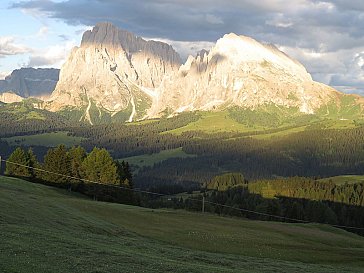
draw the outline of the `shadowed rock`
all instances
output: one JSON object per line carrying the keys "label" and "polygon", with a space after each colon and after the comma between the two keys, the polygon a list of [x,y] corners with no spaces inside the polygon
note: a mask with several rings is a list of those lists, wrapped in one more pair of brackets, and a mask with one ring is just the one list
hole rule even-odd
{"label": "shadowed rock", "polygon": [[47,68],[48,69],[37,68],[39,69],[29,68],[22,68],[13,71],[10,75],[5,78],[5,80],[0,80],[0,93],[11,92],[25,98],[30,97],[35,97],[39,96],[50,95],[54,90],[59,78],[59,69]]}

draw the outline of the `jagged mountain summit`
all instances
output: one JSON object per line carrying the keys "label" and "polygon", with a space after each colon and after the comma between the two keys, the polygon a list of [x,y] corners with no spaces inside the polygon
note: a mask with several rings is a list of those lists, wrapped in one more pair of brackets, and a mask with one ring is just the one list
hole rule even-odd
{"label": "jagged mountain summit", "polygon": [[60,110],[66,106],[86,107],[85,113],[82,118],[92,122],[90,116],[90,110],[93,105],[100,111],[105,111],[113,115],[125,111],[129,116],[128,121],[143,118],[150,107],[155,93],[155,89],[159,87],[163,79],[168,75],[178,70],[181,63],[179,56],[170,45],[161,42],[147,41],[127,31],[119,29],[110,23],[99,23],[91,30],[84,33],[80,47],[75,47],[61,70],[60,79],[47,107],[54,111]]}
{"label": "jagged mountain summit", "polygon": [[[279,50],[273,45],[262,44],[251,38],[230,33],[219,39],[213,49],[199,51],[195,57],[191,56],[182,65],[178,53],[169,45],[161,42],[147,41],[127,31],[119,29],[110,23],[99,23],[91,30],[84,33],[80,47],[75,47],[61,70],[60,79],[50,99],[46,104],[46,108],[53,111],[68,109],[78,109],[81,114],[80,120],[88,120],[92,125],[94,117],[99,118],[106,113],[113,117],[121,117],[126,121],[158,117],[165,115],[174,115],[185,111],[225,109],[231,107],[239,107],[253,109],[272,104],[280,107],[293,108],[304,114],[312,114],[332,102],[339,104],[342,97],[347,96],[326,85],[314,81],[303,65]],[[362,98],[352,97],[356,101]]]}
{"label": "jagged mountain summit", "polygon": [[263,105],[270,104],[286,107],[297,107],[302,113],[313,113],[330,100],[336,99],[340,94],[331,87],[313,81],[311,77],[302,64],[292,59],[272,45],[264,45],[251,38],[230,33],[218,40],[216,44],[209,52],[203,50],[195,57],[190,56],[184,65],[180,67],[179,71],[164,81],[159,89],[159,95],[155,99],[149,114],[155,117],[167,109],[177,112],[200,110],[211,110],[221,107],[238,106],[253,109]]}
{"label": "jagged mountain summit", "polygon": [[5,80],[0,80],[0,93],[13,93],[24,98],[32,97],[47,96],[51,94],[54,90],[59,78],[59,69],[49,68],[22,68],[13,71],[10,75],[5,78]]}

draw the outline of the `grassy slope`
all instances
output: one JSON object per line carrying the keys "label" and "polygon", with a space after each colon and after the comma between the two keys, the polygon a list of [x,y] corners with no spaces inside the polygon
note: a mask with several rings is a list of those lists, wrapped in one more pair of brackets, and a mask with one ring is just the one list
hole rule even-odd
{"label": "grassy slope", "polygon": [[325,226],[317,225],[302,225],[252,221],[177,211],[147,209],[136,207],[92,201],[60,190],[26,182],[17,179],[0,177],[0,272],[56,272],[108,272],[298,272],[361,272],[364,265],[364,239],[356,235]]}
{"label": "grassy slope", "polygon": [[197,121],[191,123],[186,126],[169,131],[167,132],[179,135],[184,132],[191,131],[203,131],[208,133],[229,132],[246,132],[252,130],[244,125],[237,122],[230,117],[228,112],[224,111],[217,112],[198,112],[201,114],[201,118]]}
{"label": "grassy slope", "polygon": [[152,166],[157,163],[161,162],[170,158],[182,158],[195,157],[195,155],[188,154],[183,151],[182,148],[175,148],[177,149],[164,150],[158,153],[141,155],[139,156],[135,156],[122,159],[119,159],[126,161],[130,164],[135,165],[139,167]]}
{"label": "grassy slope", "polygon": [[[283,116],[280,124],[278,127],[274,125],[270,126],[265,126],[254,123],[249,123],[248,116],[246,119],[247,124],[239,123],[230,116],[228,111],[218,111],[214,112],[199,112],[202,118],[183,127],[165,132],[166,133],[170,133],[178,135],[188,131],[201,131],[212,134],[222,132],[232,132],[247,133],[251,132],[253,137],[263,139],[273,137],[278,137],[287,135],[298,132],[303,131],[313,124],[318,123],[322,124],[323,127],[327,129],[341,129],[354,128],[355,126],[353,119],[342,119],[341,116],[325,116],[321,113],[321,117],[312,118],[312,121],[307,120],[307,122],[300,122],[294,127],[294,119],[289,116],[285,120]],[[281,128],[280,131],[273,133],[265,133],[264,130],[274,129]],[[256,131],[261,131],[261,134],[256,135]],[[265,123],[270,124],[266,120]],[[291,128],[287,128],[288,125]]]}
{"label": "grassy slope", "polygon": [[321,179],[319,181],[323,182],[327,182],[331,181],[336,184],[339,185],[346,184],[344,183],[353,184],[361,182],[364,182],[364,176],[358,175],[340,175],[342,176],[338,176]]}
{"label": "grassy slope", "polygon": [[2,139],[7,141],[9,145],[16,146],[23,145],[30,146],[35,145],[39,145],[47,147],[54,147],[60,144],[64,144],[67,146],[79,145],[83,139],[80,137],[67,136],[67,132],[55,132],[53,133],[48,133],[32,135],[24,136],[18,136],[7,138]]}

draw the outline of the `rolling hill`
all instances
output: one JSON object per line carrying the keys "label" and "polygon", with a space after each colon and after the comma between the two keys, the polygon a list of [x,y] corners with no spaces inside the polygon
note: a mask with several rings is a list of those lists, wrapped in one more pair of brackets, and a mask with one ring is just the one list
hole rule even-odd
{"label": "rolling hill", "polygon": [[99,272],[280,272],[347,272],[361,272],[364,265],[364,239],[357,235],[323,225],[311,225],[264,222],[171,210],[155,210],[138,207],[92,201],[76,194],[13,178],[0,177],[0,272]]}

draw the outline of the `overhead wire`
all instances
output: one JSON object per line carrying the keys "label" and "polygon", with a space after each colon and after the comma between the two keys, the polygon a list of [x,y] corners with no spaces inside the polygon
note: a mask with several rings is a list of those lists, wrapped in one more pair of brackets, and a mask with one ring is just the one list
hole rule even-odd
{"label": "overhead wire", "polygon": [[[162,197],[171,197],[171,194],[165,194],[153,192],[145,190],[132,188],[123,186],[122,185],[108,184],[103,183],[86,179],[63,174],[34,167],[3,159],[0,156],[0,162],[3,162],[39,171],[60,176],[65,178],[78,180],[83,182],[105,186],[122,189],[130,191]],[[199,202],[205,202],[205,203],[234,210],[253,214],[262,216],[269,217],[276,219],[292,221],[300,223],[322,224],[338,228],[352,229],[359,230],[364,230],[364,228],[351,226],[339,225],[324,223],[313,222],[300,219],[293,218],[287,217],[271,214],[245,209],[227,205],[205,200],[198,199],[189,197],[188,200]]]}

